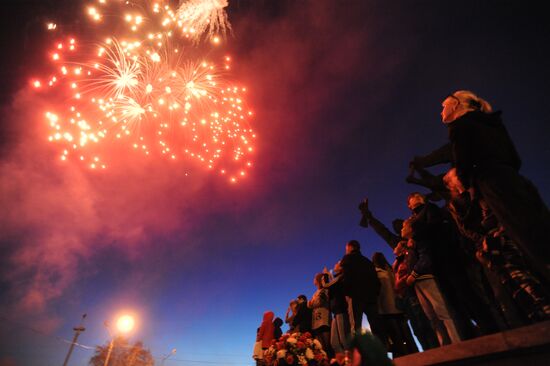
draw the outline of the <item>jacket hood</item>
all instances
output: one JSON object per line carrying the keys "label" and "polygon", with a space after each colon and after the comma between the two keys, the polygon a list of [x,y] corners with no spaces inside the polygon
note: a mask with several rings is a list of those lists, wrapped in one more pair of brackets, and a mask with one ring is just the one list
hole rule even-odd
{"label": "jacket hood", "polygon": [[265,322],[273,322],[274,314],[272,311],[267,311],[264,313],[263,320]]}

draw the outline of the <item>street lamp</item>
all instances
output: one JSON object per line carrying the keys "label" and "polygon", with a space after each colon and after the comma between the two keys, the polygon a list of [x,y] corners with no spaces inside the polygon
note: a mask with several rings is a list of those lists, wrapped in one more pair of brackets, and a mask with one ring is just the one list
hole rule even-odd
{"label": "street lamp", "polygon": [[[116,326],[119,333],[128,333],[133,329],[135,322],[133,317],[129,315],[123,315],[117,319]],[[108,350],[104,365],[104,366],[108,366],[108,364],[112,351],[114,344],[115,339],[115,335],[111,331],[111,329],[107,321],[104,323],[108,330],[111,337],[111,341]]]}
{"label": "street lamp", "polygon": [[161,364],[159,365],[163,366],[166,359],[170,357],[172,355],[176,354],[176,348],[175,348],[171,350],[171,352],[164,356],[163,357],[161,361]]}
{"label": "street lamp", "polygon": [[132,316],[128,315],[124,315],[120,317],[119,317],[116,324],[118,330],[122,333],[126,333],[130,332],[133,328],[135,324],[134,318]]}

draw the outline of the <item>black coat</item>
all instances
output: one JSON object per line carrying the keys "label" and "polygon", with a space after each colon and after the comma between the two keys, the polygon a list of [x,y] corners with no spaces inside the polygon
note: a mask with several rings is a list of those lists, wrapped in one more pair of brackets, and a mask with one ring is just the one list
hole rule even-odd
{"label": "black coat", "polygon": [[448,124],[449,143],[435,150],[427,155],[415,158],[412,163],[418,168],[428,167],[440,164],[449,163],[456,167],[458,176],[466,189],[470,187],[475,172],[496,165],[502,165],[510,167],[517,172],[521,165],[521,160],[509,135],[501,119],[501,111],[489,114],[478,111],[473,111],[467,113]]}
{"label": "black coat", "polygon": [[412,272],[418,275],[426,275],[434,273],[434,263],[433,252],[440,243],[441,235],[441,227],[443,220],[440,210],[437,206],[431,203],[427,203],[416,208],[415,213],[412,217],[410,223],[413,234],[412,234],[415,244],[413,250],[415,260],[410,263]]}
{"label": "black coat", "polygon": [[340,274],[335,277],[333,281],[332,281],[324,286],[327,288],[329,293],[329,297],[330,309],[333,314],[338,314],[347,313],[347,304],[344,293],[343,284],[340,278],[338,278]]}
{"label": "black coat", "polygon": [[369,303],[375,303],[378,301],[378,297],[380,290],[380,283],[374,266],[370,260],[362,255],[361,252],[357,250],[345,255],[342,259],[341,263],[342,271],[342,280],[344,292],[345,295],[355,299]]}
{"label": "black coat", "polygon": [[508,234],[520,247],[531,263],[546,280],[550,282],[550,246],[545,244],[550,236],[550,212],[533,184],[518,173],[521,163],[519,156],[498,113],[486,114],[479,112],[469,112],[449,125],[449,136],[453,149],[453,159],[462,182],[466,185],[473,180],[475,188]]}
{"label": "black coat", "polygon": [[297,312],[293,320],[292,324],[294,328],[298,328],[299,332],[303,333],[306,332],[311,332],[312,320],[312,310],[307,307],[307,303],[303,302],[298,304]]}
{"label": "black coat", "polygon": [[513,143],[501,119],[500,112],[489,114],[477,111],[473,111],[465,114],[448,125],[449,131],[449,138],[451,145],[453,163],[457,170],[458,175],[465,188],[469,188],[471,182],[476,171],[497,165],[503,165],[511,167],[517,171],[521,165],[521,161]]}

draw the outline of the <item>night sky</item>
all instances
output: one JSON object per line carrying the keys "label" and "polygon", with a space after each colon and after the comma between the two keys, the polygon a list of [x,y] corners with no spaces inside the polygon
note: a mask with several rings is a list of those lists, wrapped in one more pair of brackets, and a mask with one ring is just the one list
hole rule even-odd
{"label": "night sky", "polygon": [[[116,157],[113,168],[97,174],[75,164],[59,162],[46,137],[43,114],[48,96],[31,91],[28,83],[44,66],[48,41],[43,25],[50,18],[78,29],[86,1],[3,1],[1,78],[0,209],[0,365],[61,365],[69,347],[62,339],[71,339],[82,314],[88,313],[79,342],[86,347],[107,343],[110,336],[102,323],[127,310],[139,319],[130,341],[142,340],[158,360],[175,347],[178,351],[164,365],[253,365],[251,356],[256,330],[266,309],[283,318],[290,299],[300,294],[312,295],[314,275],[343,257],[345,241],[358,239],[366,256],[381,250],[391,260],[391,250],[372,230],[359,227],[358,203],[368,195],[373,213],[389,226],[392,219],[408,217],[405,200],[409,192],[423,189],[405,183],[411,157],[429,152],[446,142],[446,129],[439,119],[441,101],[452,91],[469,88],[503,112],[503,118],[523,160],[522,173],[534,182],[546,202],[550,202],[550,67],[550,24],[540,2],[508,1],[419,1],[231,0],[228,12],[234,31],[222,47],[235,59],[234,76],[250,88],[248,97],[255,113],[252,125],[258,134],[254,169],[237,186],[199,168],[186,176],[184,166],[161,160]],[[94,351],[77,346],[69,365],[86,365]]]}

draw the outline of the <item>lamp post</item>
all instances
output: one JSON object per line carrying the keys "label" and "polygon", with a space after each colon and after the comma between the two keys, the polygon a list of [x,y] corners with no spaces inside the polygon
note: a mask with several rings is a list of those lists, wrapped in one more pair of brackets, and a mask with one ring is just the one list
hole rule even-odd
{"label": "lamp post", "polygon": [[72,341],[68,352],[63,364],[63,366],[67,366],[69,360],[75,345],[79,336],[81,332],[85,331],[85,329],[83,325],[84,319],[86,318],[87,314],[83,314],[81,322],[79,326],[72,328],[75,332],[75,334]]}
{"label": "lamp post", "polygon": [[[130,332],[133,328],[135,322],[133,317],[129,315],[123,315],[117,319],[116,325],[118,332],[122,333],[126,333]],[[114,346],[115,336],[112,332],[108,322],[104,323],[108,330],[111,337],[111,341],[109,345],[108,351],[105,359],[104,366],[108,366],[111,354]]]}
{"label": "lamp post", "polygon": [[163,366],[166,359],[175,354],[176,354],[176,348],[175,348],[171,350],[171,352],[164,356],[163,357],[161,360],[161,364],[159,365]]}
{"label": "lamp post", "polygon": [[110,358],[110,356],[114,345],[114,341],[115,339],[113,335],[111,338],[111,340],[106,357],[105,361],[104,366],[107,366]]}

